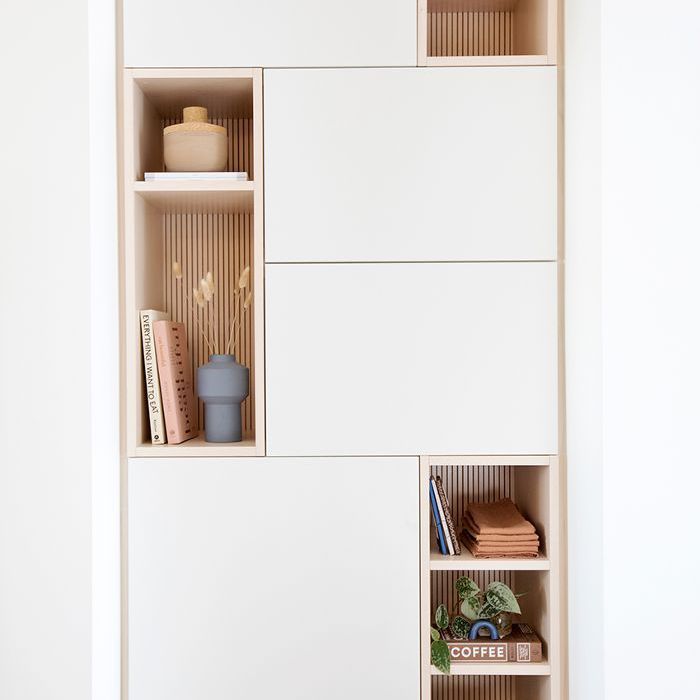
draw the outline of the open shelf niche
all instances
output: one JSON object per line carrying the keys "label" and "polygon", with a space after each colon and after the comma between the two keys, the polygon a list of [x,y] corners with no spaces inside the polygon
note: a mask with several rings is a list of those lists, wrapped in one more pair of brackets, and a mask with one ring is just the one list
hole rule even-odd
{"label": "open shelf niche", "polygon": [[419,0],[419,65],[436,66],[505,65],[544,65],[556,63],[557,23],[557,0]]}
{"label": "open shelf niche", "polygon": [[[421,700],[467,700],[473,697],[496,700],[559,700],[562,680],[561,659],[561,569],[559,511],[559,462],[555,456],[465,456],[461,457],[422,457],[420,468],[421,586]],[[514,592],[527,594],[519,600],[523,615],[514,619],[530,624],[543,642],[543,662],[530,664],[506,663],[453,664],[451,676],[443,676],[430,663],[430,628],[434,611],[441,602],[451,610],[454,602],[454,582],[461,576],[469,576],[483,589],[495,580],[504,581]],[[461,556],[443,556],[436,550],[428,488],[430,475],[441,477],[456,528],[460,531],[465,502],[485,502],[509,497],[535,526],[540,537],[540,556],[535,559],[476,559],[463,547]]]}
{"label": "open shelf niche", "polygon": [[[126,382],[125,392],[127,449],[128,456],[251,456],[264,454],[263,270],[262,141],[262,72],[258,69],[136,69],[125,71],[124,102],[124,247]],[[148,308],[168,311],[172,320],[185,322],[196,393],[196,368],[207,362],[209,351],[196,326],[191,300],[192,290],[209,270],[213,273],[216,285],[213,325],[219,338],[227,338],[232,308],[233,290],[244,267],[250,266],[254,296],[252,308],[242,327],[237,360],[250,369],[250,395],[243,405],[243,442],[226,444],[206,443],[202,436],[177,445],[152,445],[146,411],[139,315],[139,310]],[[162,128],[182,120],[182,108],[191,105],[206,106],[212,122],[226,127],[228,134],[228,171],[247,171],[248,181],[187,180],[179,181],[144,181],[144,173],[164,171]],[[172,263],[181,262],[183,277],[181,282],[173,278]],[[199,426],[203,427],[203,405],[199,402]]]}

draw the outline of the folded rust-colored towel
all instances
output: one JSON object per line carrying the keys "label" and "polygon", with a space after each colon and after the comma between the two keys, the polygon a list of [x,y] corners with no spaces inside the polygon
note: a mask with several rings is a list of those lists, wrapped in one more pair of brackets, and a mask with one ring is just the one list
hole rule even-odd
{"label": "folded rust-colored towel", "polygon": [[512,535],[492,534],[479,534],[477,527],[469,513],[467,513],[463,516],[462,523],[464,529],[470,533],[479,543],[504,543],[511,544],[515,542],[520,543],[539,543],[539,537],[537,533],[533,534],[516,534]]}
{"label": "folded rust-colored towel", "polygon": [[478,536],[503,535],[513,536],[537,534],[534,526],[523,517],[511,499],[507,498],[493,503],[466,503],[465,513],[470,517],[470,529]]}
{"label": "folded rust-colored towel", "polygon": [[537,557],[539,548],[537,544],[530,544],[514,543],[510,546],[502,546],[484,545],[476,541],[467,531],[463,530],[460,538],[471,554],[477,558],[533,558]]}

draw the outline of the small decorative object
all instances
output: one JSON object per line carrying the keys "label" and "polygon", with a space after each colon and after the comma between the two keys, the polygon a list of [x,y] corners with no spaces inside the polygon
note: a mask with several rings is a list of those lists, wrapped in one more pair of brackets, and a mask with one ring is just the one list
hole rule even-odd
{"label": "small decorative object", "polygon": [[482,630],[486,630],[492,640],[499,640],[499,635],[495,625],[491,622],[487,620],[477,620],[472,626],[469,635],[469,641],[476,641],[481,631]]}
{"label": "small decorative object", "polygon": [[[250,287],[250,268],[246,267],[241,274],[232,293],[232,304],[233,312],[224,353],[219,352],[223,347],[217,329],[215,307],[215,295],[216,287],[212,273],[208,272],[193,291],[194,308],[187,293],[183,291],[184,297],[195,312],[195,323],[209,350],[209,362],[197,369],[197,393],[205,405],[205,441],[210,442],[238,442],[242,440],[241,404],[249,395],[249,370],[235,360],[235,353],[240,341],[243,321],[251,306],[253,296]],[[173,265],[173,276],[181,283],[183,275],[180,263],[176,261]]]}
{"label": "small decorative object", "polygon": [[504,613],[520,614],[521,610],[515,594],[503,582],[493,581],[484,592],[471,578],[461,577],[455,581],[456,594],[454,615],[452,622],[445,604],[438,605],[435,615],[435,624],[437,628],[431,628],[431,663],[444,674],[449,674],[451,653],[446,639],[457,640],[475,639],[481,630],[488,629],[492,637],[501,638],[510,633],[500,616]]}
{"label": "small decorative object", "polygon": [[205,438],[207,442],[240,442],[242,437],[241,404],[247,398],[249,391],[249,369],[239,364],[231,354],[212,354],[208,363],[197,369],[197,385],[198,395],[205,405]]}
{"label": "small decorative object", "polygon": [[224,171],[227,160],[227,134],[225,128],[208,122],[208,110],[204,107],[193,106],[183,108],[183,122],[165,127],[163,134],[165,168],[169,171],[180,172],[207,172]]}
{"label": "small decorative object", "polygon": [[495,626],[498,632],[499,638],[503,638],[511,634],[512,630],[512,613],[505,611],[501,611],[491,618],[491,621]]}

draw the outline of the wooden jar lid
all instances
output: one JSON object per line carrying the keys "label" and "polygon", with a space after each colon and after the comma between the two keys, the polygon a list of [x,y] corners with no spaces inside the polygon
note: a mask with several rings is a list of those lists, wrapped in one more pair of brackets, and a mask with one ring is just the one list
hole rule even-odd
{"label": "wooden jar lid", "polygon": [[205,133],[226,134],[225,127],[212,124],[207,121],[208,117],[208,112],[207,107],[193,106],[183,108],[183,122],[169,126],[164,128],[164,136],[171,133],[192,132]]}

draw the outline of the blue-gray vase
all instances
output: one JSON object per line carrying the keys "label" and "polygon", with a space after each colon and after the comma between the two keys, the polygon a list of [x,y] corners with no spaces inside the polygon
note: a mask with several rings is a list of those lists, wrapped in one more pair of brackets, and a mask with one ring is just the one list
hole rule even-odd
{"label": "blue-gray vase", "polygon": [[197,369],[197,386],[199,398],[205,403],[205,414],[204,418],[205,438],[207,442],[238,442],[242,440],[241,405],[249,394],[249,369],[236,362],[234,355],[216,355],[210,355],[210,361]]}

